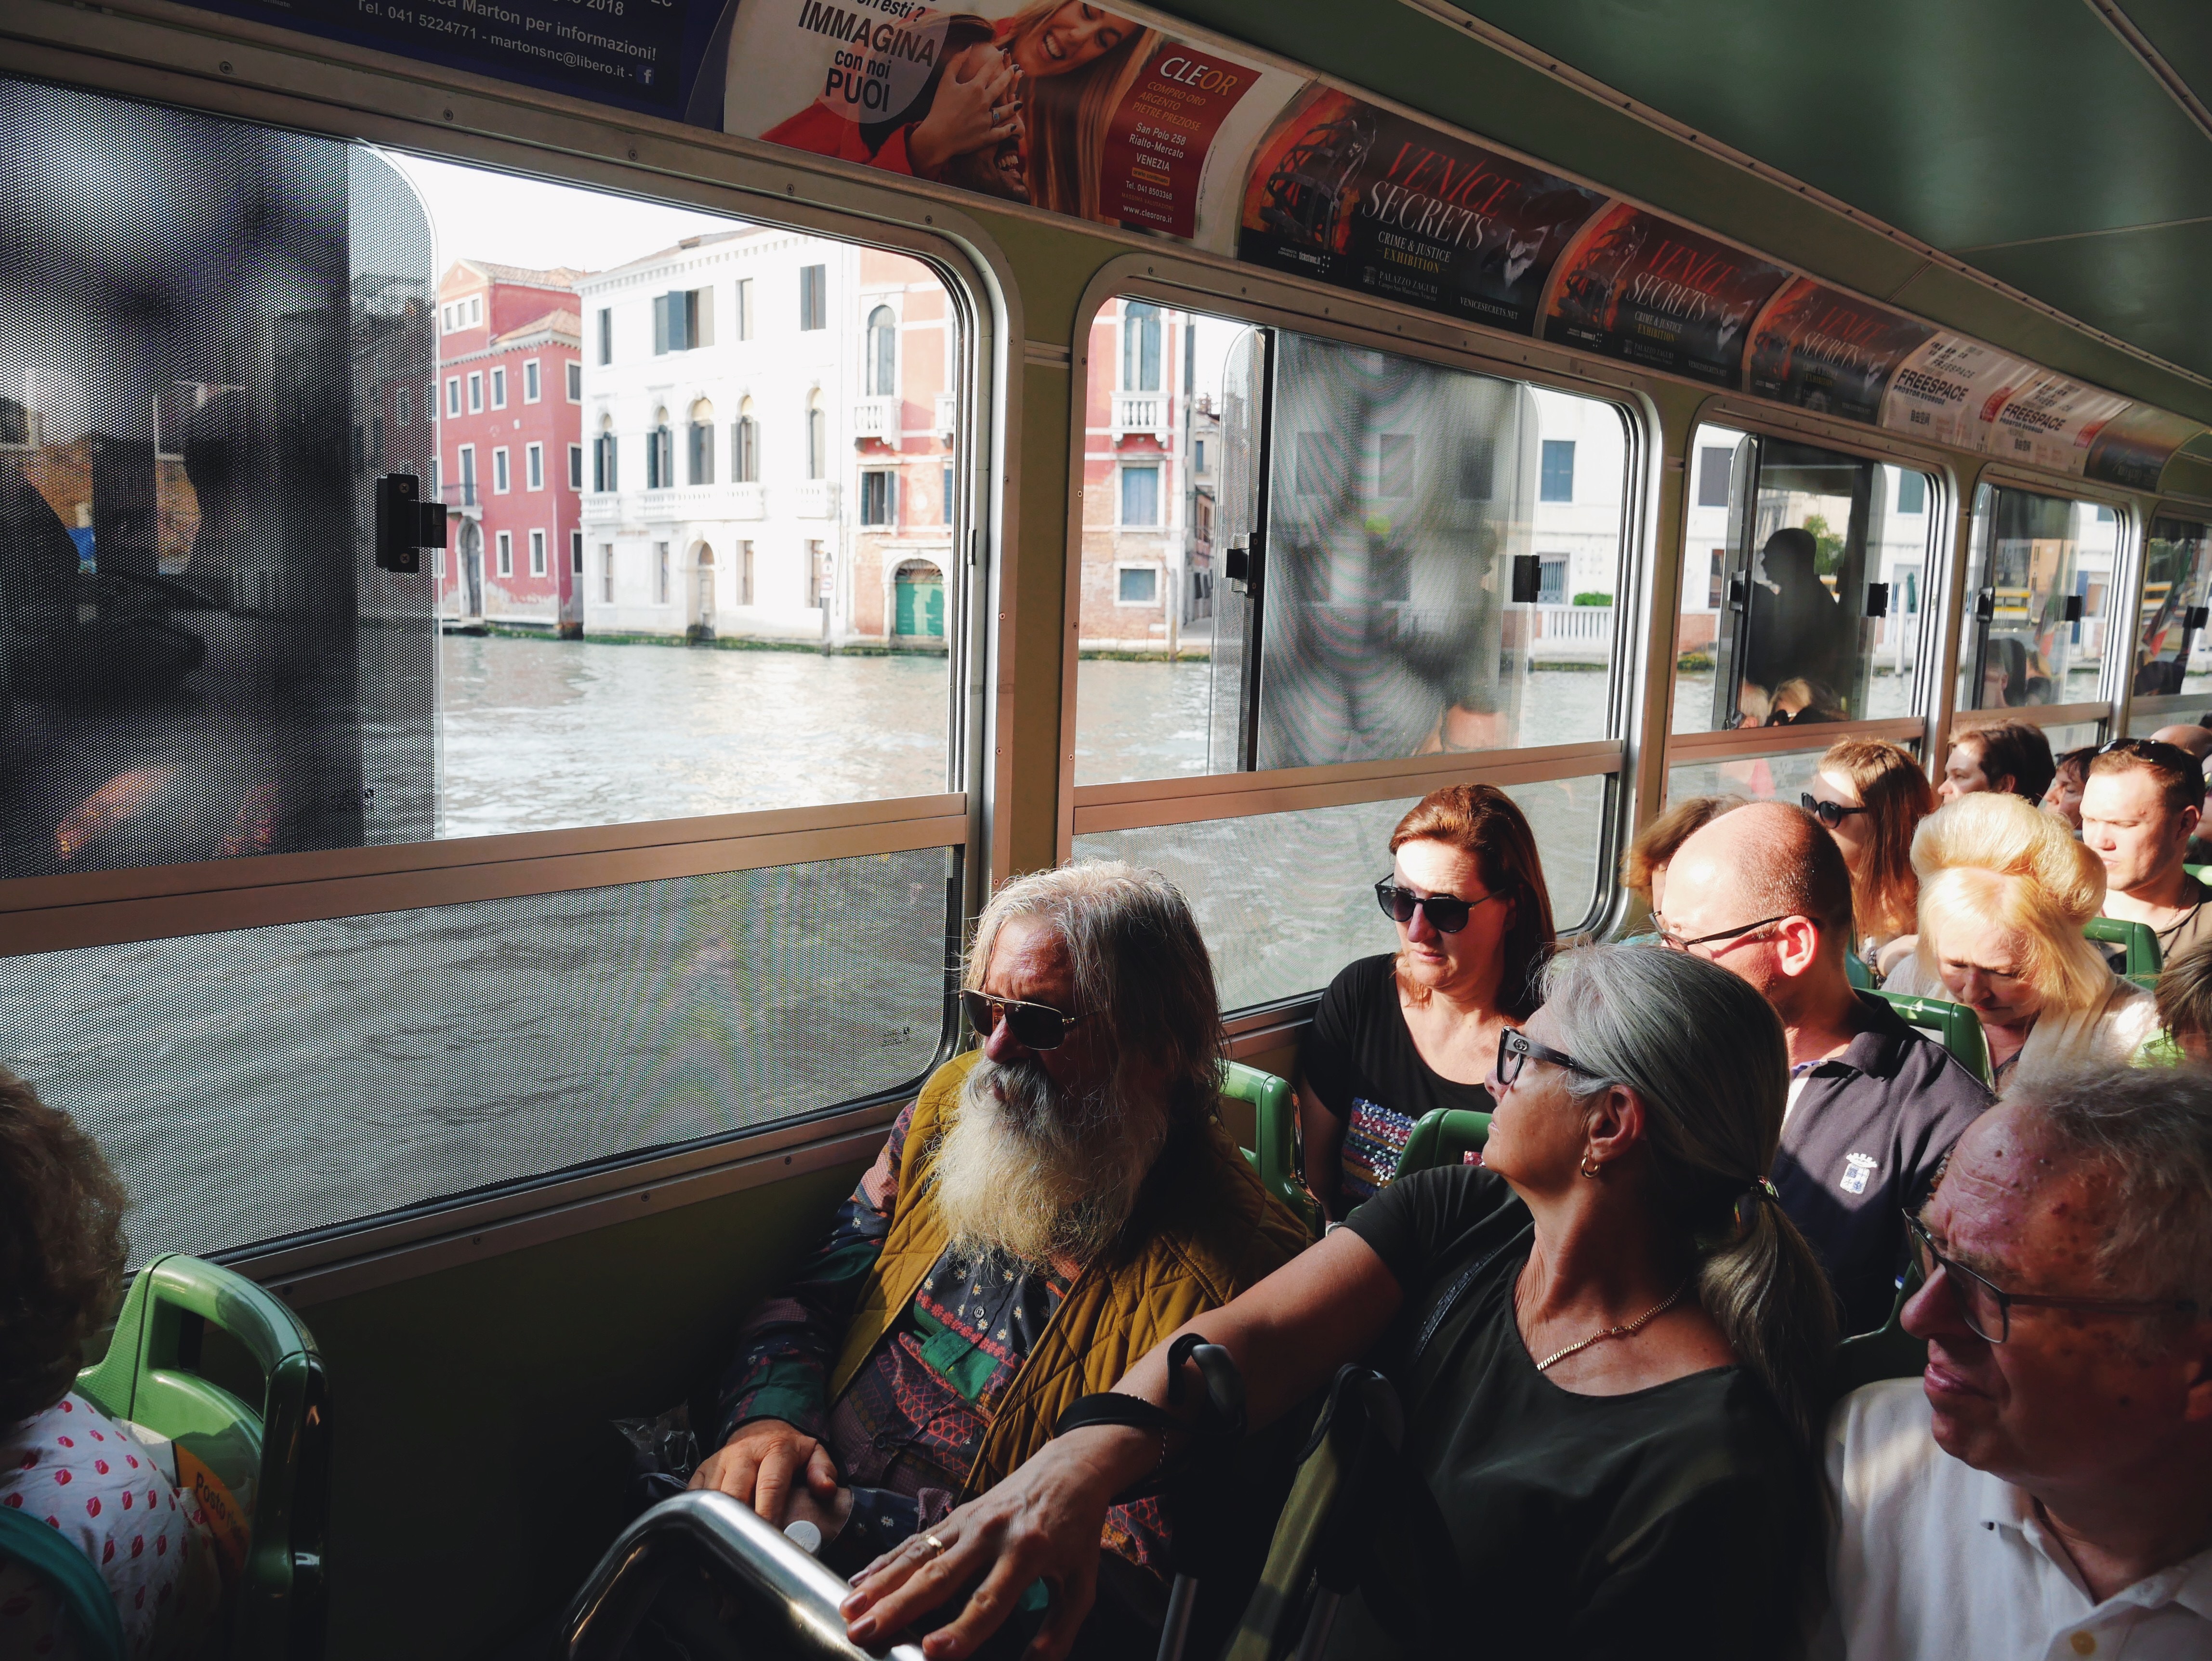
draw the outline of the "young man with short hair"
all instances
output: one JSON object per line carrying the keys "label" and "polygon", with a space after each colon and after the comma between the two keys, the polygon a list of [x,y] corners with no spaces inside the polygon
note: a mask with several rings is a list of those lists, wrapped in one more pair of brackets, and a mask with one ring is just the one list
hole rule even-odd
{"label": "young man with short hair", "polygon": [[2082,840],[2104,862],[2108,884],[2101,914],[2109,918],[2147,923],[2157,935],[2162,963],[2212,938],[2212,892],[2189,874],[2185,861],[2201,817],[2205,783],[2195,759],[2174,745],[2151,739],[2122,739],[2104,747],[2092,760],[2081,800]]}

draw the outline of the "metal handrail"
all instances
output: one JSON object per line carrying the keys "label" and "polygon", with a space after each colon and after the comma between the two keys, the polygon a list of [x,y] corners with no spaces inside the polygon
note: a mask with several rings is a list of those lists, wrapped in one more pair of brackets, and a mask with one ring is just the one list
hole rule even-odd
{"label": "metal handrail", "polygon": [[[735,1594],[746,1606],[738,1617],[748,1639],[781,1640],[783,1654],[806,1661],[877,1661],[848,1640],[836,1607],[849,1590],[845,1582],[744,1505],[716,1491],[691,1491],[662,1501],[633,1522],[603,1557],[563,1617],[561,1654],[568,1661],[612,1661],[623,1653],[639,1624],[672,1577],[702,1563],[715,1573],[721,1590]],[[890,1661],[922,1661],[918,1646],[899,1644],[887,1652]]]}

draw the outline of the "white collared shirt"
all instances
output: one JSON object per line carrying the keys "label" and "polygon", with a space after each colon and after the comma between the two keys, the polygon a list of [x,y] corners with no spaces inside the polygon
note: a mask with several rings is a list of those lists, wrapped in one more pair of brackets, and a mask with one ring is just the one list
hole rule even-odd
{"label": "white collared shirt", "polygon": [[2044,1526],[2028,1494],[1942,1451],[1931,1436],[1931,1414],[1919,1379],[1883,1381],[1856,1390],[1839,1403],[1830,1421],[1826,1462],[1838,1512],[1830,1556],[1831,1606],[1813,1653],[1822,1661],[2185,1661],[2212,1658],[2212,1549],[2199,1553],[2097,1603],[2061,1546]]}

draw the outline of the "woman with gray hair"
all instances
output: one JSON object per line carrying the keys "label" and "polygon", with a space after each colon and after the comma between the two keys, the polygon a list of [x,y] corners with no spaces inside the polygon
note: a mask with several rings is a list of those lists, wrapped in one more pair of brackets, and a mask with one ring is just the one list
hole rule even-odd
{"label": "woman with gray hair", "polygon": [[[1809,1452],[1836,1327],[1818,1262],[1765,1183],[1782,1131],[1789,1065],[1779,1020],[1756,990],[1704,960],[1617,945],[1566,952],[1550,966],[1542,1007],[1501,1036],[1490,1088],[1497,1104],[1483,1167],[1440,1167],[1396,1182],[1316,1246],[1189,1328],[1234,1354],[1245,1377],[1251,1422],[1263,1426],[1310,1397],[1345,1361],[1368,1356],[1395,1382],[1406,1407],[1403,1457],[1419,1479],[1396,1522],[1438,1532],[1457,1571],[1406,1587],[1403,1565],[1421,1560],[1401,1528],[1381,1528],[1325,1651],[1331,1657],[1384,1657],[1463,1650],[1471,1621],[1494,1652],[1607,1656],[1693,1646],[1701,1657],[1766,1656],[1792,1646],[1818,1514]],[[1152,1475],[1165,1457],[1161,1433],[1097,1424],[1056,1439],[1004,1483],[864,1573],[846,1607],[854,1641],[874,1644],[980,1579],[965,1610],[927,1641],[932,1661],[970,1655],[1041,1578],[1054,1597],[1030,1655],[1065,1656],[1094,1593],[1100,1520],[1114,1495]],[[1116,1386],[1170,1413],[1164,1342]]]}

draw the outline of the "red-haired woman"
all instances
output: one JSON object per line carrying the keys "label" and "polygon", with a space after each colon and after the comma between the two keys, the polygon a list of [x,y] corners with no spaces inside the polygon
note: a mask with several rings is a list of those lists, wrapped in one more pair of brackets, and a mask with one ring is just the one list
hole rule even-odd
{"label": "red-haired woman", "polygon": [[1490,1110],[1488,1080],[1503,1027],[1525,1019],[1537,1004],[1536,977],[1554,946],[1553,918],[1534,837],[1518,806],[1495,786],[1452,786],[1431,793],[1400,821],[1390,840],[1394,872],[1376,885],[1377,897],[1399,929],[1399,950],[1350,964],[1325,992],[1302,1052],[1297,1090],[1306,1183],[1332,1221],[1388,1182],[1413,1123],[1438,1107]]}

